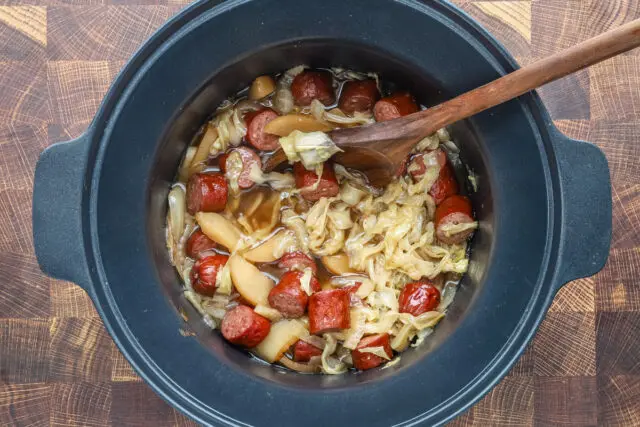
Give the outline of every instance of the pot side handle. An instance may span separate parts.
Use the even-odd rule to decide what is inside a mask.
[[[612,231],[612,196],[608,162],[603,152],[596,146],[591,143],[570,139],[553,126],[553,140],[560,173],[562,213],[561,239],[557,271],[557,285],[561,286],[572,280],[593,275],[602,269],[608,257]]]
[[[91,294],[90,276],[87,264],[83,231],[82,207],[84,202],[84,194],[88,184],[86,174],[90,135],[87,133],[72,141],[54,144],[42,152],[37,163],[35,173],[32,211],[33,217],[33,236],[36,255],[41,269],[45,273],[55,278],[74,282]]]

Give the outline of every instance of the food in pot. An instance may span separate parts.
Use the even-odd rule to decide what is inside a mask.
[[[381,93],[379,76],[340,69],[315,70],[299,66],[275,76],[259,76],[248,89],[223,103],[199,132],[184,158],[168,199],[167,244],[171,258],[184,284],[184,294],[211,328],[219,329],[226,340],[269,362],[302,372],[334,374],[377,368],[399,359],[402,352],[425,341],[445,314],[454,297],[457,284],[468,267],[467,243],[477,226],[469,199],[461,194],[452,161],[459,158],[449,155],[454,145],[445,129],[419,142],[396,178],[385,188],[373,188],[361,172],[343,167],[333,156],[341,151],[326,133],[331,129],[364,125],[403,116],[421,109],[410,92]],[[262,170],[263,159],[277,148],[282,148],[290,162],[282,169],[267,173]]]

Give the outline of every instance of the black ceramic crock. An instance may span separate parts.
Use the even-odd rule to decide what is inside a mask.
[[[390,368],[339,376],[305,375],[289,372],[258,362],[209,331],[181,295],[178,277],[169,263],[164,238],[167,192],[187,143],[219,102],[249,84],[254,77],[302,64],[380,71],[383,77],[412,92],[423,104],[433,104],[473,88],[516,69],[516,62],[486,31],[455,7],[441,0],[256,0],[252,1],[203,1],[193,4],[165,25],[137,52],[115,81],[87,132],[75,141],[53,145],[42,154],[36,169],[33,212],[35,248],[42,269],[50,275],[75,282],[88,292],[117,345],[139,374],[167,401],[200,423],[219,425],[309,426],[344,425],[436,425],[451,419],[476,401],[504,376],[532,337],[557,290],[567,281],[596,273],[607,259],[611,230],[611,200],[608,164],[598,147],[564,137],[552,123],[538,96],[534,92],[478,115],[451,128],[465,162],[477,175],[478,191],[470,194],[481,225],[472,243],[471,265],[450,312],[425,346],[402,353],[401,362]],[[186,313],[197,338],[183,336],[181,310]]]

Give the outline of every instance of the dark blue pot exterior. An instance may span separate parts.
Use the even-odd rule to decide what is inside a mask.
[[[36,170],[33,211],[35,248],[42,268],[47,274],[79,283],[89,293],[114,340],[140,375],[165,399],[198,422],[215,425],[437,425],[446,422],[478,400],[508,372],[534,334],[557,289],[567,281],[596,273],[606,262],[611,234],[611,194],[607,161],[596,146],[566,138],[556,130],[535,92],[454,125],[452,132],[460,146],[463,160],[478,176],[478,191],[471,196],[482,226],[472,242],[472,262],[452,309],[426,346],[403,353],[400,363],[387,369],[342,376],[299,375],[260,363],[208,331],[181,295],[179,281],[167,258],[163,231],[168,188],[188,141],[217,103],[248,84],[255,75],[275,72],[300,63],[380,71],[384,78],[412,91],[423,103],[433,104],[485,83],[513,70],[517,65],[504,49],[471,19],[445,1],[331,0],[299,2],[294,0],[257,0],[249,1],[202,1],[190,6],[159,30],[131,60],[109,91],[89,131],[77,140],[52,146],[42,154]],[[186,312],[197,339],[179,333],[184,324],[178,310]]]

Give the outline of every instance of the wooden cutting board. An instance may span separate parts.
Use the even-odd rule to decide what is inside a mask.
[[[31,241],[31,201],[34,166],[41,150],[52,143],[78,136],[87,127],[112,79],[130,55],[158,27],[183,6],[180,1],[58,0],[3,0],[0,9],[0,425],[40,426],[51,425],[147,425],[156,426],[193,424],[162,401],[137,377],[110,339],[86,294],[75,285],[47,278],[38,269]],[[640,426],[640,169],[640,49],[543,88],[540,92],[558,127],[570,136],[598,143],[609,159],[613,184],[614,223],[612,248],[608,264],[598,275],[569,284],[560,291],[535,340],[510,374],[479,403],[451,424],[458,426],[570,425],[575,426],[601,425]],[[485,1],[458,0],[454,1],[484,25],[524,64],[640,16],[640,0],[553,0]]]

